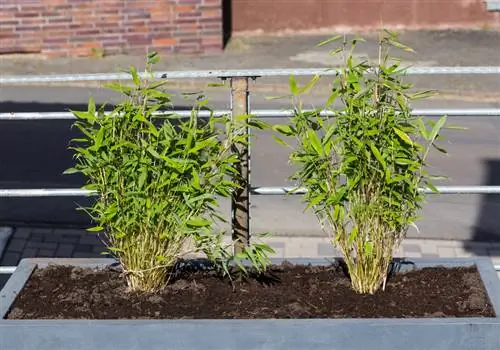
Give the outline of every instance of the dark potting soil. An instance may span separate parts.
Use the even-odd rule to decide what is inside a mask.
[[[208,271],[185,272],[161,292],[156,294],[138,293],[128,293],[126,284],[121,273],[110,268],[98,270],[64,266],[52,266],[36,270],[18,296],[7,318],[12,319],[131,319],[152,318],[156,319],[281,318],[378,318],[383,317],[396,318],[435,317],[494,317],[495,313],[487,296],[481,279],[476,267],[448,268],[441,267],[420,269],[394,275],[388,282],[385,290],[372,295],[358,295],[351,289],[349,280],[338,265],[316,267],[284,263],[278,266],[273,266],[268,277],[237,282],[233,285]]]

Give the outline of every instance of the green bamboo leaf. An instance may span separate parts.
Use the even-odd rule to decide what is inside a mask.
[[[441,128],[445,125],[447,118],[446,116],[442,116],[433,127],[431,132],[430,135],[430,140],[434,140],[438,135],[441,130]]]
[[[400,139],[406,143],[412,146],[413,146],[413,143],[410,137],[403,131],[402,130],[395,127],[393,127],[393,129]]]
[[[154,148],[150,146],[150,147],[147,148],[147,152],[151,154],[154,157],[158,159],[162,159],[162,157]]]
[[[316,84],[320,78],[320,75],[315,75],[307,84],[298,90],[298,94],[303,94],[309,92]]]
[[[363,254],[366,256],[371,256],[371,255],[373,251],[373,242],[369,242],[371,241],[364,243],[364,250]]]
[[[440,152],[446,154],[448,154],[447,150],[439,146],[434,143],[432,143],[432,147],[439,151]]]
[[[357,226],[354,226],[350,233],[348,238],[348,242],[347,242],[349,247],[352,246],[353,242],[357,239],[359,232],[359,230]]]
[[[320,42],[320,43],[317,44],[317,47],[321,47],[337,41],[343,37],[342,35],[339,35],[335,36]]]
[[[307,133],[308,137],[308,139],[311,143],[312,146],[317,153],[317,154],[321,156],[324,154],[322,146],[320,141],[316,133],[311,129],[309,129]]]
[[[426,187],[432,191],[433,192],[437,194],[439,193],[439,191],[433,184],[429,182],[425,182]]]
[[[272,129],[286,136],[290,136],[294,134],[295,133],[291,126],[289,125],[275,125],[271,127],[273,128]]]
[[[130,73],[134,82],[135,85],[138,86],[140,85],[140,80],[137,71],[135,67],[131,66],[130,69]]]
[[[279,144],[286,147],[291,148],[293,148],[285,142],[285,141],[278,137],[274,135],[272,135],[272,138]]]
[[[193,227],[205,227],[210,226],[211,222],[209,220],[201,218],[192,218],[187,221],[187,225]]]
[[[82,171],[76,168],[69,168],[65,170],[64,169],[63,175],[68,175],[72,174],[79,173]]]
[[[296,80],[294,76],[292,75],[290,75],[289,81],[290,91],[293,96],[297,96],[299,91],[298,88]]]
[[[376,158],[382,166],[384,170],[387,168],[387,165],[381,154],[377,148],[372,144],[370,142],[369,146],[372,152]]]

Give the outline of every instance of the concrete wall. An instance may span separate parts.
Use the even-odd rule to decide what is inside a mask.
[[[500,27],[500,12],[487,11],[486,0],[271,0],[232,0],[232,27],[235,32],[254,31],[274,32],[288,30],[304,30],[324,28],[341,29],[349,28],[362,29],[369,29],[382,26],[386,27],[423,28],[464,28],[489,26],[494,27]]]
[[[47,0],[1,0],[0,5],[0,53],[38,53],[49,56],[89,56],[103,51],[108,54],[133,53],[145,53],[149,51],[197,53],[201,52],[218,51],[222,49],[222,7],[221,0]]]

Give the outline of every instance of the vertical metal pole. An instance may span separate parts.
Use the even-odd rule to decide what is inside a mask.
[[[233,193],[231,204],[232,212],[232,238],[235,243],[234,248],[235,253],[241,252],[250,244],[250,224],[249,207],[250,209],[249,197],[250,191],[249,150],[247,145],[239,144],[235,144],[233,150],[238,156],[239,160],[238,183],[241,187],[236,189]],[[249,94],[247,77],[233,77],[231,80],[231,104],[232,118],[248,114],[248,102]],[[247,123],[243,131],[247,141],[249,140],[249,128]]]

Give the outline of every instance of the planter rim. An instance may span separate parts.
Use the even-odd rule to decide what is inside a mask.
[[[213,322],[221,324],[239,322],[246,324],[261,322],[300,324],[309,324],[317,322],[327,322],[332,324],[349,322],[360,323],[371,323],[375,321],[379,324],[401,325],[406,324],[461,324],[465,323],[484,324],[500,324],[500,281],[495,270],[491,259],[483,257],[474,257],[472,258],[419,258],[403,259],[403,261],[418,268],[437,266],[451,267],[470,266],[476,265],[489,298],[495,312],[496,317],[405,318],[348,318],[334,319],[328,318],[298,319],[233,319],[229,320],[221,319],[198,319],[190,320],[174,319],[158,320],[152,319],[136,320],[130,319],[118,320],[114,319],[104,320],[75,320],[71,319],[57,320],[43,320],[39,319],[25,320],[10,320],[4,319],[18,294],[21,291],[35,269],[45,267],[49,265],[69,265],[77,267],[103,267],[117,264],[117,260],[106,258],[27,258],[21,260],[15,271],[0,292],[0,326],[10,323],[46,323],[57,324],[61,323],[86,324],[90,322],[98,324],[169,324],[181,322],[191,324]],[[292,258],[288,259],[271,259],[271,264],[279,264],[284,261],[294,264],[302,264],[323,265],[341,260],[339,258]]]

